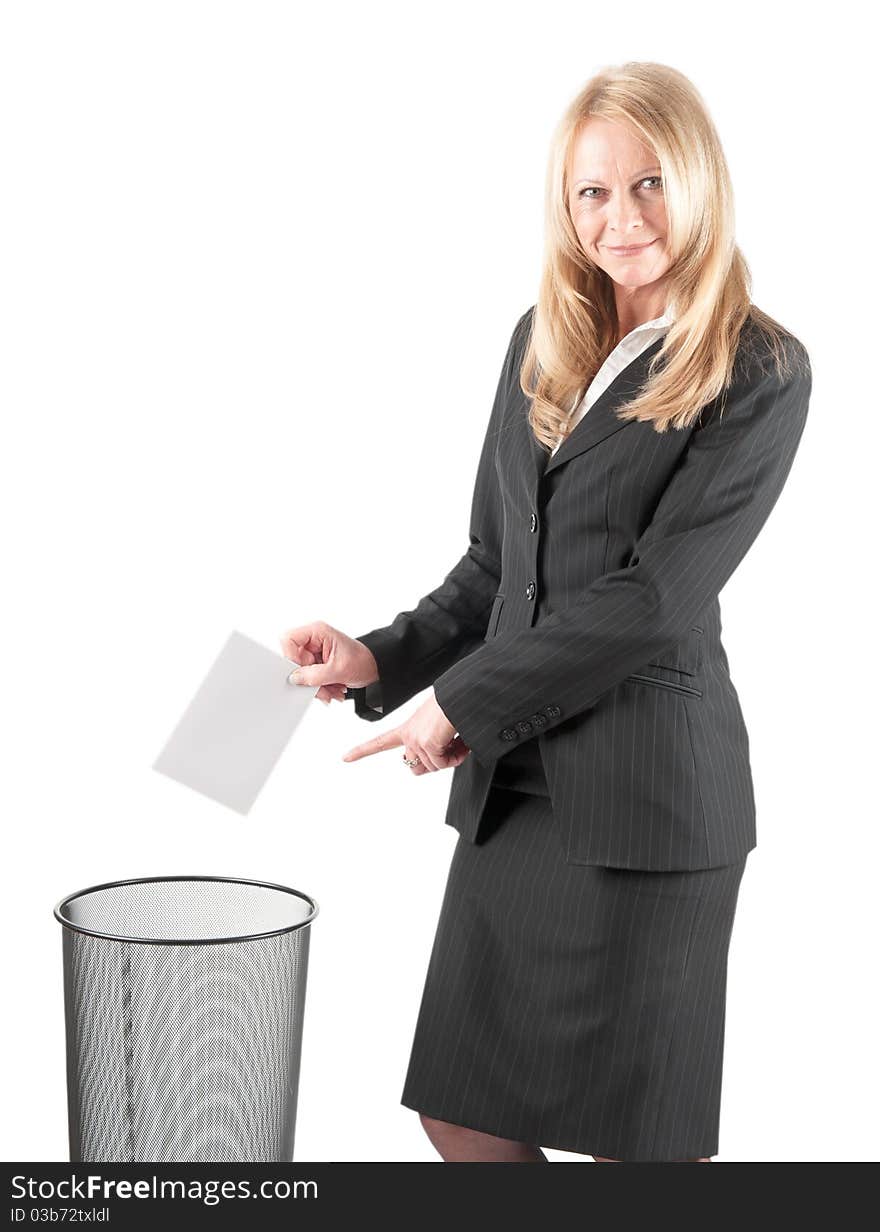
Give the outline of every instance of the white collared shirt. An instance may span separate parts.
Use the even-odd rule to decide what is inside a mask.
[[[637,326],[622,339],[606,359],[588,388],[569,423],[569,433],[612,382],[620,372],[667,330],[674,319],[669,309],[661,316]],[[565,437],[561,437],[552,451],[551,456],[558,450]]]

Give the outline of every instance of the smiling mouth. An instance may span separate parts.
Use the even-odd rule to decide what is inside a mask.
[[[657,240],[652,240],[644,244],[618,247],[612,246],[608,246],[609,250],[617,255],[625,255],[641,251],[652,245]]]

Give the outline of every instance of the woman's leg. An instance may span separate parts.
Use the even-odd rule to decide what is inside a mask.
[[[548,1162],[541,1149],[531,1144],[499,1137],[450,1123],[419,1113],[420,1120],[430,1140],[445,1162]],[[612,1158],[591,1156],[597,1162],[623,1162]],[[695,1160],[685,1160],[679,1162],[713,1162],[708,1157]]]
[[[445,1162],[548,1162],[540,1148],[526,1143],[498,1137],[430,1117],[419,1112],[420,1120],[430,1140]]]

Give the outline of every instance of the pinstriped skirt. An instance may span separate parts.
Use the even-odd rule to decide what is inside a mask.
[[[737,863],[700,871],[647,871],[566,864],[548,797],[492,785],[478,844],[459,838],[453,854],[421,1001],[401,1103],[426,1115],[493,1135],[551,1148],[629,1161],[678,1161],[713,1156],[718,1149],[728,950],[745,857]]]

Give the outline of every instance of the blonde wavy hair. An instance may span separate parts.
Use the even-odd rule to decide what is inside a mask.
[[[757,327],[763,355],[771,355],[779,373],[788,374],[791,361],[787,344],[794,336],[750,302],[751,271],[735,241],[733,191],[721,143],[700,94],[685,76],[669,66],[651,62],[628,62],[596,73],[567,107],[552,136],[545,191],[545,247],[539,292],[519,376],[522,391],[532,400],[528,418],[536,438],[550,449],[567,433],[568,422],[582,395],[617,342],[618,324],[612,280],[584,253],[569,212],[570,157],[581,126],[593,116],[628,127],[652,150],[661,168],[670,259],[666,305],[675,317],[658,352],[650,360],[646,383],[618,414],[621,418],[653,422],[656,431],[690,427],[705,405],[722,396],[732,381],[740,333],[749,320]]]

